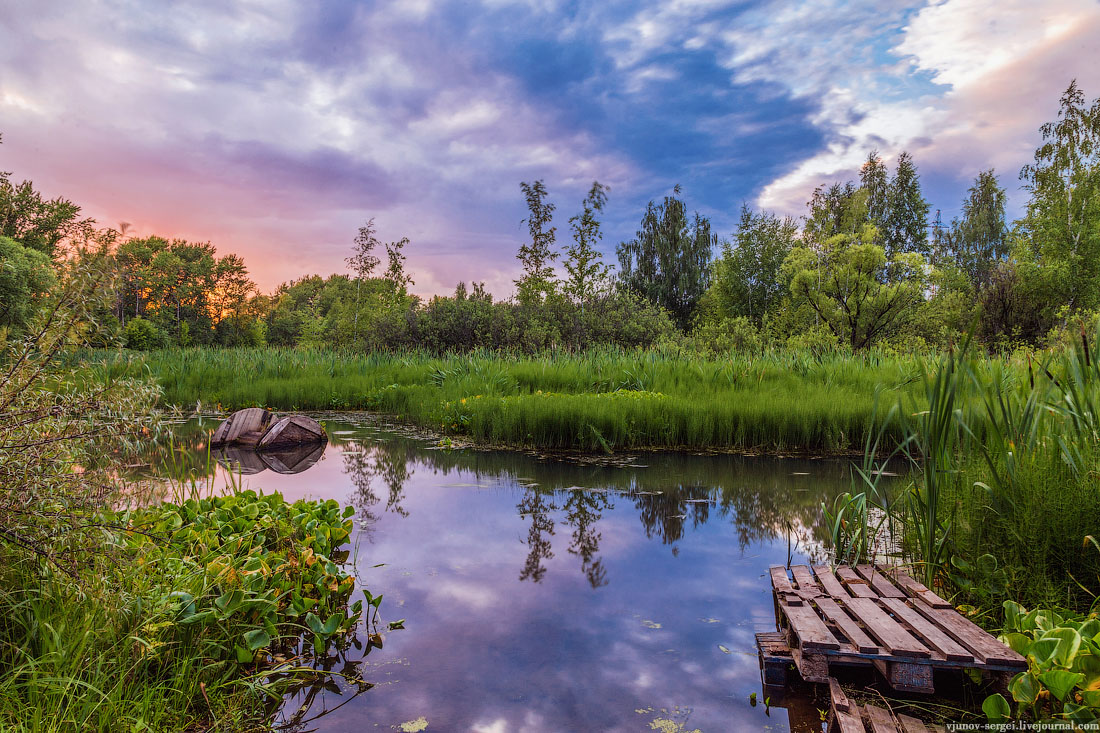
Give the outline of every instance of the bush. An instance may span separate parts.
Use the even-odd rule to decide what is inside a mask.
[[[154,324],[140,317],[135,317],[128,322],[124,330],[125,343],[127,348],[142,351],[160,347],[162,339],[159,331]]]

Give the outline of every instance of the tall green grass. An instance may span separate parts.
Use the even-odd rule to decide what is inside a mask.
[[[196,349],[146,353],[145,366],[163,388],[165,403],[182,407],[230,410],[254,405],[286,410],[366,409],[390,413],[419,426],[504,446],[596,450],[667,448],[837,452],[859,451],[876,411],[875,390],[896,394],[917,390],[918,359],[869,353],[855,355],[790,352],[717,359],[691,354],[600,349],[584,353],[521,357],[487,353],[438,358],[425,354],[364,354],[318,350]],[[91,356],[111,368],[120,360],[117,354],[102,351]]]

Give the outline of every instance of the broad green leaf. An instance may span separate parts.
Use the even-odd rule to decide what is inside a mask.
[[[306,614],[305,621],[307,626],[316,634],[320,634],[323,632],[324,626],[319,617],[310,612]]]
[[[1014,632],[1003,635],[1000,640],[1018,653],[1025,656],[1027,655],[1032,644],[1032,639],[1023,634]]]
[[[1073,673],[1062,670],[1050,670],[1043,673],[1038,676],[1039,681],[1060,701],[1064,701],[1071,690],[1078,684],[1084,680],[1084,676],[1078,673]]]
[[[1071,667],[1081,645],[1081,636],[1074,628],[1060,627],[1045,633],[1043,639],[1057,638],[1058,642],[1051,658],[1054,663],[1063,667]]]
[[[235,648],[238,663],[244,664],[254,661],[254,653],[248,649],[237,645]]]
[[[982,709],[986,716],[988,721],[992,723],[1002,722],[1008,720],[1011,713],[1011,710],[1008,702],[1001,694],[997,693],[986,698],[982,705]]]
[[[261,629],[255,629],[244,634],[243,638],[249,650],[254,651],[269,646],[271,642],[271,638],[265,630]]]
[[[1036,702],[1040,691],[1039,682],[1031,672],[1018,674],[1009,685],[1009,690],[1013,698],[1017,702],[1032,705]]]

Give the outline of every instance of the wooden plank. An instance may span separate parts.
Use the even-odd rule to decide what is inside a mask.
[[[798,587],[799,595],[804,598],[808,597],[806,593],[808,590],[813,597],[821,594],[820,589],[815,579],[808,566],[797,565],[791,567],[791,572]]]
[[[857,573],[867,580],[880,597],[885,598],[905,598],[906,594],[901,590],[894,586],[882,572],[877,570],[871,565],[858,565],[856,568]]]
[[[876,598],[878,594],[868,585],[867,581],[860,577],[851,567],[845,566],[838,566],[835,571],[837,576],[846,588],[855,596],[865,598]]]
[[[943,654],[947,659],[957,661],[974,661],[974,656],[969,651],[959,645],[941,629],[916,611],[908,606],[905,601],[894,598],[883,598],[881,604],[907,627],[918,634],[927,645]]]
[[[860,653],[876,653],[880,651],[879,647],[839,605],[831,598],[823,596],[814,601],[826,618],[833,622]]]
[[[951,637],[976,655],[979,661],[1015,666],[1024,669],[1028,665],[1024,658],[954,610],[934,608],[925,602],[915,599],[912,603],[914,608],[942,629]]]
[[[803,601],[801,597],[797,595],[791,594],[783,594],[783,602],[791,606],[803,606]]]
[[[891,575],[897,584],[913,597],[922,599],[933,608],[953,608],[952,604],[939,596],[899,568],[890,566],[878,565],[878,569]]]
[[[830,677],[828,683],[830,694],[831,703],[835,711],[848,713],[850,710],[850,703],[846,695],[835,678]]]
[[[900,657],[874,659],[872,663],[887,680],[891,687],[900,691],[930,694],[934,692],[933,666],[923,659]]]
[[[785,569],[781,566],[772,566],[769,570],[774,591],[778,593],[793,593],[794,589],[790,582]]]
[[[906,715],[899,714],[897,717],[902,733],[929,733],[929,730],[922,721],[916,719]]]
[[[870,635],[879,641],[892,655],[911,657],[931,657],[931,652],[892,618],[883,611],[874,600],[862,598],[853,598],[846,601],[846,606],[868,631]]]
[[[898,729],[893,720],[891,715],[887,710],[868,704],[863,707],[864,713],[870,725],[870,728],[873,733],[897,733]]]
[[[814,648],[822,650],[837,650],[841,647],[838,641],[814,610],[808,606],[789,606],[785,604],[780,604],[780,608],[784,616],[788,619],[801,647],[809,649]]]
[[[828,658],[818,650],[803,650],[796,648],[792,648],[791,653],[796,667],[800,675],[805,682],[819,683],[826,684],[828,677]]]
[[[840,733],[865,733],[865,727],[860,717],[847,713],[836,711],[833,715],[836,726]]]
[[[818,565],[812,567],[818,582],[831,597],[844,599],[850,597],[850,595],[836,578],[833,574],[832,569],[827,566]]]

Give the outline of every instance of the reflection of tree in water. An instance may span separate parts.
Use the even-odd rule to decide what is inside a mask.
[[[609,496],[605,493],[580,490],[571,490],[563,506],[566,524],[573,528],[569,552],[581,558],[583,571],[592,589],[607,585],[606,570],[598,556],[601,535],[597,530],[597,522],[601,519],[603,510],[613,509],[613,505]]]
[[[395,441],[378,444],[367,444],[349,440],[342,454],[345,471],[355,488],[350,500],[355,508],[359,526],[368,532],[383,512],[393,512],[403,517],[409,516],[401,504],[404,496],[404,484],[411,476],[414,456],[410,454],[410,444],[405,441]],[[386,501],[381,513],[375,509],[382,502],[376,491],[376,479],[380,480],[386,491]]]
[[[663,543],[671,545],[683,537],[686,522],[689,518],[693,528],[706,523],[710,515],[711,501],[709,488],[680,486],[663,491],[640,493],[632,497],[648,539],[655,535],[661,539]]]
[[[544,495],[535,488],[528,487],[517,507],[520,517],[530,517],[530,524],[527,540],[529,550],[524,567],[519,577],[521,581],[529,579],[536,583],[541,582],[546,572],[544,561],[552,559],[553,555],[550,537],[554,534],[554,522],[549,513],[558,509],[552,502],[544,502]]]

